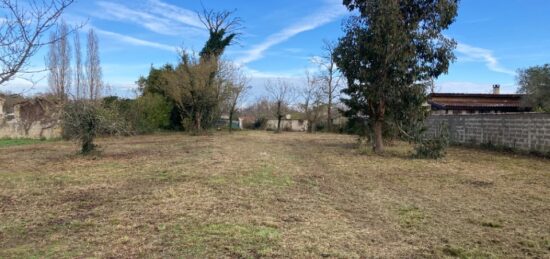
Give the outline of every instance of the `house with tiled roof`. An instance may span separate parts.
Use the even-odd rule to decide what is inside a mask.
[[[493,93],[489,94],[449,93],[433,93],[428,95],[428,105],[430,106],[432,115],[455,114],[468,114],[491,113],[504,113],[527,112],[532,111],[532,108],[522,102],[524,95],[522,94],[500,94],[500,85],[493,85]]]

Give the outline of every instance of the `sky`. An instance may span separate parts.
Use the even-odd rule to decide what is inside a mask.
[[[71,24],[84,24],[80,41],[85,42],[86,31],[93,28],[99,36],[100,51],[104,80],[110,87],[109,94],[130,97],[137,96],[135,81],[141,76],[147,75],[151,66],[159,67],[167,63],[175,64],[178,60],[177,49],[184,49],[199,52],[209,35],[195,14],[204,7],[216,10],[230,10],[243,20],[243,28],[238,43],[226,49],[225,58],[239,63],[251,79],[251,97],[264,95],[264,81],[276,78],[284,78],[294,83],[295,87],[301,87],[305,70],[315,71],[317,67],[311,62],[312,58],[321,55],[323,40],[335,41],[343,35],[342,23],[351,13],[337,0],[279,0],[275,1],[223,0],[77,0],[64,15],[64,20]],[[517,89],[516,74],[518,69],[550,63],[550,0],[461,0],[456,21],[444,34],[458,42],[455,52],[457,59],[446,74],[436,80],[436,91],[441,92],[490,93],[494,84],[501,84],[501,93],[514,93]],[[0,91],[30,94],[48,91],[44,72],[33,76],[38,82],[33,86],[21,79],[16,79],[0,87]],[[43,49],[30,60],[30,68],[44,69],[44,59],[48,49]]]

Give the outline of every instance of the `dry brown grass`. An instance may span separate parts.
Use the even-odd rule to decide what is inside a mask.
[[[197,137],[174,134],[103,139],[98,142],[105,149],[101,155],[86,158],[76,154],[77,146],[63,141],[0,148],[0,257],[338,257],[501,257],[550,257],[550,160],[454,147],[445,159],[438,161],[409,159],[410,146],[399,142],[382,156],[359,152],[354,146],[355,140],[352,136],[322,134],[312,135],[297,133],[240,132],[232,135],[222,134]]]

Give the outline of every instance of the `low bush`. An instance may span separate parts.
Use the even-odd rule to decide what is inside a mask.
[[[146,94],[135,99],[123,99],[116,97],[110,97],[104,98],[103,103],[104,108],[111,110],[118,115],[118,119],[125,121],[131,131],[138,134],[154,132],[163,129],[170,128],[171,112],[174,106],[162,96],[158,94],[150,93],[152,94]]]
[[[167,128],[170,124],[170,113],[173,107],[165,98],[158,94],[147,94],[140,97],[136,100],[134,104],[134,108],[137,113],[136,119],[134,121],[134,126],[135,130],[139,133],[147,133]]]
[[[79,142],[81,146],[81,154],[88,154],[96,149],[96,145],[94,144],[94,140],[97,136],[105,134],[124,134],[128,132],[128,128],[124,120],[120,120],[120,115],[116,110],[103,107],[100,103],[86,100],[80,100],[71,102],[65,105],[62,117],[63,138],[74,140]]]
[[[262,129],[262,130],[265,129],[267,127],[267,123],[268,119],[264,117],[261,117],[256,120],[253,125],[253,129],[257,129],[255,130]]]
[[[429,137],[422,132],[415,136],[415,152],[414,157],[418,158],[431,159],[438,159],[443,157],[446,155],[446,151],[450,144],[448,131],[448,127],[445,125],[440,125],[437,129],[437,135]]]

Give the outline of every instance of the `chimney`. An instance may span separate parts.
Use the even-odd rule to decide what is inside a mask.
[[[500,94],[500,86],[499,84],[495,84],[494,86],[493,84],[493,94],[497,95]]]

